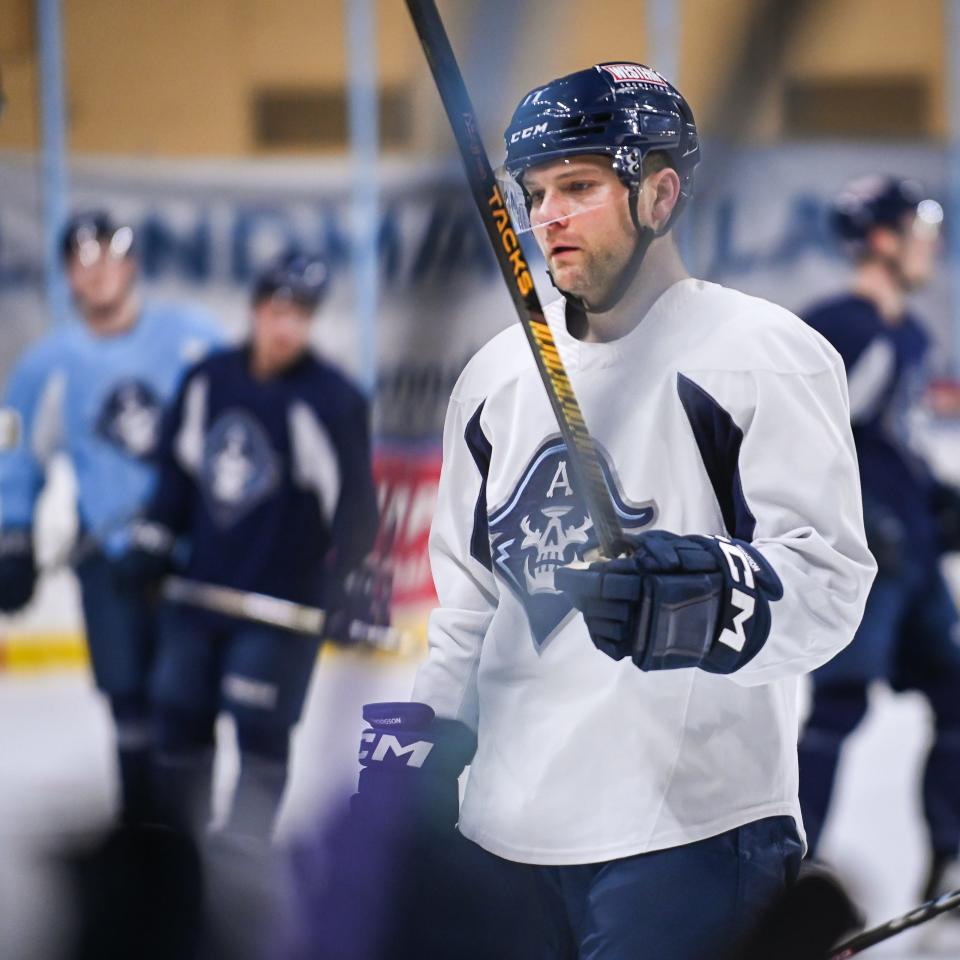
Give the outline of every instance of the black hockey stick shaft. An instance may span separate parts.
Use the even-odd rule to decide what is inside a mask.
[[[595,445],[586,427],[584,419],[538,297],[533,280],[503,198],[481,140],[478,123],[463,78],[435,3],[431,0],[405,0],[426,56],[463,160],[469,185],[534,357],[569,453],[572,470],[579,481],[603,554],[611,558],[622,552],[625,546],[622,529],[603,474]]]
[[[924,923],[942,914],[960,907],[960,888],[920,905],[907,913],[861,933],[851,938],[834,948],[830,954],[828,960],[845,960],[908,929]]]

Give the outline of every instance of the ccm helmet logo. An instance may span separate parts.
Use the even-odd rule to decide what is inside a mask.
[[[524,128],[513,133],[510,138],[510,142],[513,143],[534,137],[547,131],[548,124],[545,122]]]
[[[405,746],[393,734],[379,734],[372,730],[367,730],[362,733],[359,757],[360,761],[383,762],[392,756],[399,760],[407,766],[418,768],[422,767],[433,747],[433,743],[426,741],[416,741]],[[368,745],[372,744],[372,750]]]

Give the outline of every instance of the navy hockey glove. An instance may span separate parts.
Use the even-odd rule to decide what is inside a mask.
[[[175,535],[167,528],[156,523],[139,522],[131,530],[129,547],[112,565],[114,577],[118,587],[124,592],[140,595],[154,587],[170,572],[173,566],[171,556],[175,542]]]
[[[869,496],[865,496],[863,503],[864,528],[868,547],[877,562],[879,573],[895,576],[902,572],[908,545],[907,532],[903,522],[888,506]]]
[[[32,541],[32,531],[27,527],[11,529],[0,533],[0,608],[3,612],[12,613],[24,608],[33,596],[37,577],[37,571]]]
[[[328,617],[325,632],[327,638],[345,646],[356,644],[360,639],[352,625],[356,623],[382,627],[390,627],[393,577],[392,566],[368,558],[342,581],[332,581],[326,603]]]
[[[476,735],[460,721],[436,717],[432,708],[426,704],[414,702],[385,702],[363,705],[363,716],[368,725],[362,733],[359,757],[361,768],[357,792],[352,799],[352,810],[355,815],[394,819],[399,812],[431,827],[452,829],[456,825],[459,814],[458,778],[471,760],[476,749]]]
[[[645,671],[697,667],[712,673],[733,673],[754,657],[766,641],[771,621],[769,604],[783,596],[781,582],[764,558],[746,542],[711,536],[681,536],[664,531],[652,531],[630,539],[635,551],[632,556],[591,563],[587,568],[559,567],[554,582],[583,614],[592,641],[598,649],[617,660],[630,656],[636,666]]]
[[[940,549],[944,552],[951,552],[960,551],[960,489],[948,484],[937,483],[934,488],[931,499],[936,522]]]

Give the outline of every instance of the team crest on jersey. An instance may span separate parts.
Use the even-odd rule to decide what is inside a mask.
[[[162,411],[162,405],[156,392],[147,384],[139,380],[127,380],[117,383],[105,398],[96,426],[97,433],[109,442],[134,458],[145,459],[152,455],[158,442]]]
[[[236,523],[275,489],[279,480],[280,472],[276,454],[262,425],[246,411],[232,410],[224,413],[213,424],[206,435],[202,471],[203,487],[213,519],[223,528]]]
[[[545,443],[532,458],[505,504],[488,515],[492,565],[524,605],[537,647],[541,648],[557,628],[572,612],[573,607],[553,584],[556,568],[582,558],[599,544],[570,466],[566,446],[560,438],[553,438]],[[654,523],[657,513],[655,501],[636,504],[627,503],[618,488],[608,464],[601,453],[601,467],[625,533],[636,533]]]

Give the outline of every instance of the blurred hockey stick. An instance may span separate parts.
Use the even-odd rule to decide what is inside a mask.
[[[162,581],[161,594],[165,599],[254,622],[278,627],[295,632],[323,637],[327,619],[327,611],[263,594],[171,576]],[[405,633],[392,627],[374,625],[353,619],[349,627],[349,638],[362,645],[386,652],[402,652],[411,646]]]
[[[829,955],[827,960],[846,960],[877,944],[885,941],[913,927],[923,924],[940,915],[960,907],[960,888],[942,895],[915,908],[907,913],[861,933],[834,947]]]
[[[22,419],[20,414],[14,407],[0,407],[0,451],[13,450],[19,445],[22,433]]]
[[[433,0],[405,0],[429,64],[462,157],[469,185],[531,349],[569,454],[571,466],[579,482],[604,555],[613,557],[628,549],[600,464],[594,442],[588,431],[552,334],[547,322],[506,205],[483,147],[474,110],[444,27]]]
[[[39,572],[44,575],[56,573],[64,569],[74,569],[86,559],[103,550],[105,540],[135,523],[142,515],[142,511],[138,509],[112,518],[95,530],[85,530],[73,540],[59,547],[50,559],[42,565]]]

